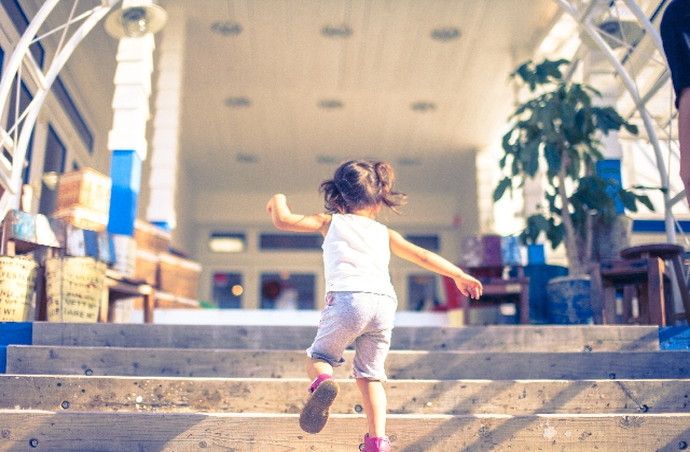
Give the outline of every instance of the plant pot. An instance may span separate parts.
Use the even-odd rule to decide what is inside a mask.
[[[549,323],[556,324],[589,324],[593,323],[593,312],[590,291],[590,280],[589,276],[565,276],[555,278],[549,281],[546,288],[548,303],[548,317]]]

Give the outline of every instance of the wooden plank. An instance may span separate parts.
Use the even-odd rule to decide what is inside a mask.
[[[307,379],[209,379],[113,377],[33,376],[6,376],[0,376],[0,409],[30,409],[67,411],[206,412],[299,413],[306,399]],[[497,414],[514,415],[537,414],[594,414],[689,413],[690,380],[594,380],[558,381],[550,380],[492,381],[462,380],[458,381],[418,380],[395,380],[386,384],[389,414]],[[332,408],[332,413],[344,414],[361,412],[361,398],[353,379],[339,380],[341,391]]]
[[[289,451],[300,450],[339,451],[356,450],[366,428],[366,421],[361,415],[334,415],[321,434],[307,435],[298,428],[297,415],[141,413],[108,413],[1,410],[0,415],[0,450],[28,450],[32,448],[54,451],[96,450],[101,451],[171,451],[180,452],[205,450],[218,451]],[[681,450],[690,440],[690,414],[661,415],[641,414],[634,416],[609,415],[553,416],[419,416],[391,415],[388,421],[388,430],[394,450],[411,452],[484,451],[547,450],[576,451],[658,451],[667,452]]]
[[[513,326],[503,325],[482,327],[398,327],[393,330],[392,349],[437,350],[532,351],[570,352],[589,351],[650,351],[659,350],[658,326],[598,326],[584,325],[554,326]],[[74,324],[39,322],[34,324],[33,343],[37,345],[72,345],[91,346],[188,348],[239,349],[307,349],[314,337],[317,327],[292,326],[172,325],[118,324]]]
[[[7,347],[7,374],[50,374],[191,377],[282,378],[303,378],[306,355],[303,351],[258,350],[158,349],[148,348],[23,346],[17,345]],[[496,380],[527,379],[668,379],[689,378],[690,350],[654,352],[544,353],[512,352],[447,352],[391,351],[386,363],[389,379],[433,379],[446,380],[490,378]],[[344,356],[348,364],[336,369],[335,375],[340,379],[349,376],[353,351],[347,350]]]

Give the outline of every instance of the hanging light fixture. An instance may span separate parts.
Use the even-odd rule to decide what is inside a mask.
[[[161,30],[167,21],[167,12],[159,5],[142,3],[143,4],[125,7],[109,15],[105,22],[105,28],[107,33],[114,38],[119,39],[127,37],[132,38],[141,37],[148,33],[155,33]]]

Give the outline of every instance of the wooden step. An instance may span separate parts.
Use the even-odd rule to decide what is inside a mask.
[[[299,429],[296,414],[217,414],[41,411],[33,410],[0,410],[0,446],[5,450],[88,451],[131,451],[135,450],[184,452],[213,451],[356,451],[366,427],[366,421],[362,415],[334,415],[321,433],[316,435],[306,434]],[[690,414],[588,415],[559,415],[512,416],[490,415],[459,416],[437,415],[390,415],[387,428],[395,451],[415,452],[549,450],[572,451],[657,451],[668,452],[686,449],[690,439]]]
[[[561,326],[515,326],[503,325],[482,327],[398,327],[393,330],[392,349],[440,351],[445,350],[524,351],[576,352],[585,351],[650,351],[659,350],[659,339],[658,326],[601,326],[583,325]],[[305,350],[314,338],[316,327],[294,326],[174,325],[130,324],[79,324],[38,322],[33,325],[33,345],[63,345],[162,348],[260,349],[264,350],[287,349]]]
[[[307,397],[308,380],[304,379],[234,379],[36,376],[0,375],[0,409],[30,409],[64,411],[121,411],[152,412],[299,413]],[[389,414],[451,414],[455,415],[484,414],[524,415],[531,414],[589,414],[690,413],[690,380],[530,380],[508,381],[467,380],[451,381],[427,380],[397,380],[386,383]],[[361,413],[361,397],[352,378],[339,381],[341,391],[332,408],[333,413],[348,414]]]
[[[261,378],[303,378],[306,357],[304,351],[276,350],[232,350],[94,347],[36,346],[7,346],[7,374],[46,374],[148,376],[175,377]],[[443,380],[476,379],[510,380],[519,379],[679,379],[690,378],[690,351],[624,352],[541,352],[467,352],[391,351],[386,362],[388,377],[394,379],[436,379]],[[347,378],[351,370],[349,364],[336,368],[336,378]],[[348,364],[352,362],[353,350],[344,353]]]

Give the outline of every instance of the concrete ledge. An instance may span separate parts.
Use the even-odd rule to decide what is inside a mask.
[[[296,415],[110,413],[0,410],[0,427],[3,431],[2,446],[8,450],[39,450],[62,451],[89,450],[95,451],[172,450],[179,452],[207,450],[278,451],[308,450],[333,451],[356,450],[366,429],[366,420],[360,415],[334,415],[320,435],[309,435],[299,429]],[[672,451],[685,449],[679,445],[690,443],[690,414],[638,415],[544,415],[509,416],[493,415],[472,416],[392,415],[388,418],[388,431],[394,450],[431,452],[464,451],[565,450],[578,452],[595,450],[610,451]]]

